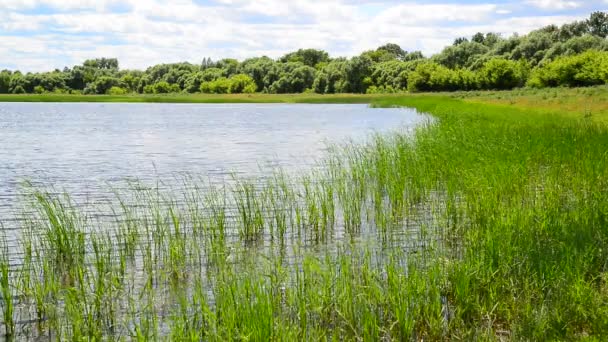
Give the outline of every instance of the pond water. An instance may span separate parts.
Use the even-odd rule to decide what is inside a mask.
[[[135,178],[142,181],[171,181],[177,175],[185,173],[210,178],[226,178],[233,172],[252,175],[264,168],[277,166],[292,172],[309,168],[316,158],[321,157],[328,144],[342,142],[349,138],[358,143],[374,132],[412,128],[426,119],[413,110],[400,108],[380,109],[362,105],[251,104],[109,104],[87,103],[1,103],[0,111],[0,208],[8,208],[14,200],[22,180],[28,180],[39,186],[65,190],[75,196],[90,196],[128,178]]]
[[[175,309],[175,288],[188,293],[195,289],[194,279],[204,280],[206,302],[215,302],[214,282],[218,265],[235,265],[235,275],[259,266],[253,274],[260,273],[270,259],[291,268],[290,274],[297,274],[304,252],[337,257],[342,251],[341,241],[371,248],[381,244],[373,259],[379,264],[393,247],[400,252],[422,250],[435,237],[419,227],[437,227],[432,211],[442,206],[438,203],[409,206],[404,214],[391,217],[391,223],[377,228],[374,214],[382,213],[383,206],[371,206],[371,198],[361,197],[350,177],[291,184],[277,182],[261,191],[259,179],[279,167],[289,175],[303,174],[312,169],[331,144],[346,142],[362,143],[373,133],[410,130],[429,119],[413,110],[397,108],[377,109],[362,105],[240,104],[102,104],[8,103],[0,106],[0,243],[6,244],[13,283],[27,287],[14,293],[19,338],[52,337],[71,323],[64,312],[82,312],[89,301],[73,303],[63,298],[38,307],[32,297],[16,295],[42,288],[56,289],[72,288],[75,283],[63,267],[82,267],[88,276],[81,279],[84,297],[98,294],[114,310],[100,315],[122,323],[102,330],[110,336],[128,336],[127,328],[146,315],[157,315],[162,337],[171,330],[170,311]],[[38,211],[20,203],[21,183],[28,180],[38,189],[69,192],[79,214],[73,216],[70,207],[37,204]],[[215,187],[191,188],[186,177],[220,182],[231,181],[233,172],[239,174],[227,190],[214,192]],[[131,317],[130,303],[141,303],[144,294],[152,294],[153,305],[137,306],[135,316]],[[125,206],[117,206],[115,191],[128,197]],[[49,331],[34,330],[34,325],[48,320]],[[128,179],[135,179],[152,188],[137,185],[132,193]],[[17,283],[17,274],[27,274],[32,283]],[[44,265],[50,265],[58,277],[48,277]],[[168,198],[155,197],[164,191],[175,195]],[[46,307],[58,312],[47,318]],[[111,273],[101,269],[101,265],[111,265]],[[102,292],[113,288],[120,283],[118,292]],[[252,183],[238,183],[252,175]],[[99,256],[110,258],[99,264]],[[196,196],[185,198],[191,189]],[[407,266],[405,255],[399,265]],[[0,320],[0,337],[5,333]],[[109,283],[100,286],[99,279]]]

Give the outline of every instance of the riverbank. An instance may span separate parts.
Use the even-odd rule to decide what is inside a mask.
[[[114,96],[116,95],[80,95],[60,94],[22,95],[0,94],[0,102],[107,102],[130,103],[368,103],[380,98],[395,97],[399,95],[376,95],[354,94],[333,94],[329,95],[311,94],[227,94],[223,95],[205,94],[182,94],[148,95],[142,94]]]
[[[136,94],[115,96],[109,95],[31,94],[20,95],[6,94],[0,94],[0,102],[55,102],[64,103],[73,102],[136,103],[318,103],[322,104],[343,103],[368,103],[397,101],[401,98],[414,96],[445,97],[460,99],[468,102],[503,105],[538,111],[542,111],[546,114],[555,113],[572,117],[582,118],[586,117],[598,122],[608,122],[608,87],[603,86],[576,88],[520,89],[509,91],[479,91],[439,93],[410,94],[406,93],[394,94],[249,94],[226,94],[222,95],[208,94],[174,94],[154,95]]]

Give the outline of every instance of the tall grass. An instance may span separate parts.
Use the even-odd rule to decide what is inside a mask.
[[[6,336],[68,340],[281,340],[561,340],[600,339],[608,333],[608,154],[608,130],[602,124],[568,115],[501,105],[485,105],[436,96],[391,98],[377,102],[377,106],[404,105],[432,114],[436,119],[415,131],[373,136],[367,144],[336,146],[316,171],[293,177],[277,170],[262,179],[238,178],[222,186],[188,180],[183,187],[165,190],[142,186],[117,196],[115,204],[96,217],[68,197],[34,190],[30,204],[34,209],[25,221],[20,249],[25,253],[16,266],[8,263],[12,251],[4,250],[0,264],[3,322]]]

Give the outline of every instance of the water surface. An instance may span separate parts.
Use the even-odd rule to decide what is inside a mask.
[[[409,109],[380,109],[359,105],[255,104],[118,104],[96,103],[0,103],[0,207],[7,207],[14,197],[22,180],[29,180],[39,186],[65,190],[75,195],[89,195],[127,178],[136,178],[143,181],[171,181],[177,175],[185,173],[212,178],[227,177],[232,171],[252,175],[269,166],[279,166],[289,171],[305,170],[322,155],[328,144],[342,142],[349,138],[359,142],[374,132],[410,128],[423,121],[424,117]]]

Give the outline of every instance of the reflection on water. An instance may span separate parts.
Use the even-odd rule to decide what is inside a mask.
[[[373,132],[413,126],[424,119],[409,109],[377,109],[362,105],[245,104],[108,104],[86,103],[2,103],[0,108],[0,208],[6,208],[15,196],[20,181],[29,180],[37,185],[66,190],[75,196],[87,194],[91,197],[107,188],[107,183],[116,184],[128,177],[144,181],[171,180],[175,175],[186,173],[209,178],[223,178],[233,171],[246,174],[255,174],[261,167],[278,166],[290,171],[309,167],[315,158],[320,156],[328,143],[343,141],[348,138],[359,141]]]
[[[25,275],[14,292],[19,337],[68,336],[76,331],[77,315],[95,298],[97,317],[107,317],[97,327],[99,335],[124,336],[146,316],[158,318],[161,337],[171,334],[178,295],[204,297],[212,308],[226,286],[220,277],[266,280],[266,272],[283,273],[276,283],[286,297],[290,285],[298,289],[298,276],[306,254],[333,256],[342,263],[359,254],[372,258],[375,272],[382,272],[381,264],[391,261],[405,273],[408,253],[425,249],[437,234],[427,228],[439,226],[435,212],[444,210],[441,196],[433,196],[426,202],[398,200],[389,204],[382,181],[375,178],[373,162],[360,171],[357,166],[325,164],[310,178],[289,177],[295,173],[306,176],[330,143],[365,140],[372,132],[412,128],[427,119],[408,109],[373,109],[363,105],[266,105],[0,104],[0,206],[0,221],[9,252],[8,261],[14,275]],[[18,185],[24,180],[30,180],[36,189],[66,190],[71,199],[58,194],[23,197],[33,202],[21,223],[15,215],[17,195],[32,189]],[[367,158],[378,155],[375,149],[364,148]],[[278,167],[289,175],[270,173]],[[351,157],[364,159],[355,148]],[[82,297],[74,298],[64,294],[75,292]],[[287,305],[285,318],[292,316]],[[389,166],[383,171],[390,174],[393,168]],[[240,173],[232,180],[232,171]],[[77,281],[72,274],[83,275]],[[231,186],[221,186],[226,179]]]

